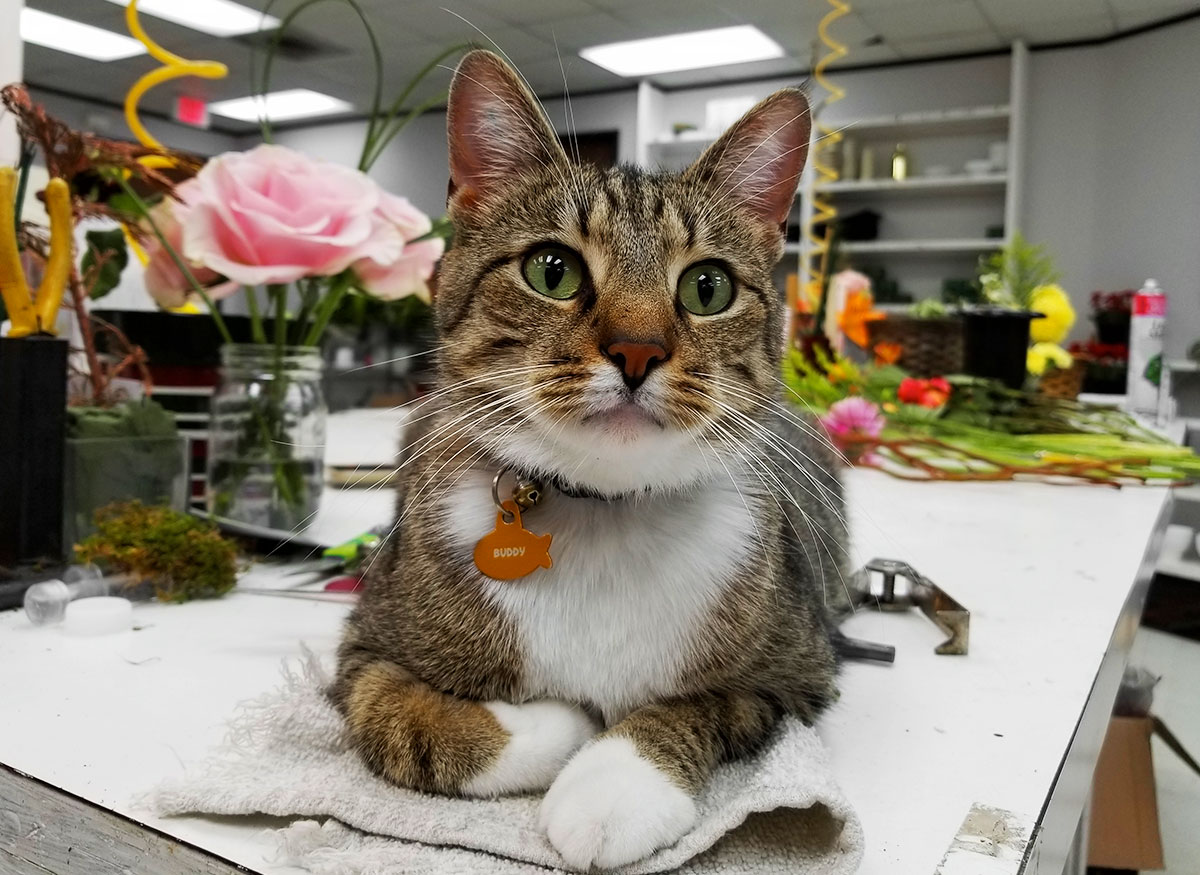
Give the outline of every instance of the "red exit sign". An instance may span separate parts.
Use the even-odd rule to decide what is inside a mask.
[[[198,98],[179,96],[176,100],[174,117],[177,122],[206,129],[209,125],[209,115],[207,102]]]

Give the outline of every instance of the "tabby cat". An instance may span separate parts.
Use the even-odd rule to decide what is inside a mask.
[[[784,311],[771,279],[811,133],[807,100],[799,90],[780,90],[755,107],[680,175],[584,166],[571,162],[539,106],[513,70],[494,54],[476,50],[462,59],[449,97],[450,213],[457,236],[442,264],[436,299],[440,388],[410,415],[396,528],[345,628],[332,697],[345,718],[350,741],[370,768],[397,784],[426,791],[482,797],[545,790],[540,826],[568,864],[579,868],[620,866],[676,841],[695,821],[694,798],[716,764],[763,744],[784,713],[811,721],[835,695],[836,662],[823,604],[826,581],[837,580],[844,557],[838,484],[827,449],[778,397]],[[517,479],[539,484],[544,496],[521,520],[531,532],[552,534],[552,565],[513,581],[490,580],[472,562],[475,545],[498,525],[493,480],[500,471],[502,500]]]

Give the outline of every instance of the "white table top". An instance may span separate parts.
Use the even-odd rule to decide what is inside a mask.
[[[838,777],[864,823],[867,845],[863,873],[934,873],[971,804],[982,803],[1022,814],[1032,823],[1045,803],[1133,581],[1164,497],[1163,490],[1049,486],[1034,484],[910,484],[868,470],[849,475],[856,563],[876,555],[905,559],[971,610],[971,651],[968,657],[934,656],[940,632],[919,614],[889,615],[863,612],[846,623],[847,634],[893,644],[899,648],[895,666],[850,663],[843,674],[841,700],[819,723]],[[132,798],[218,742],[235,703],[275,687],[282,659],[297,655],[300,640],[322,654],[333,651],[346,605],[236,593],[220,601],[174,606],[136,605],[138,631],[102,639],[68,639],[57,629],[33,629],[19,610],[0,616],[0,703],[0,762],[255,870],[273,873],[291,871],[268,863],[274,844],[260,833],[266,820],[158,819],[135,807]]]

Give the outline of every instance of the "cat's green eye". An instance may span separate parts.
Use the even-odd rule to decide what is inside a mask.
[[[696,315],[703,316],[714,315],[728,307],[733,297],[733,284],[727,273],[719,266],[709,263],[702,263],[689,268],[680,278],[678,285],[678,293],[679,301],[685,309]]]
[[[560,247],[545,247],[536,251],[526,258],[523,267],[524,277],[532,288],[542,295],[561,300],[569,299],[579,291],[583,282],[583,269],[579,257],[572,252]]]

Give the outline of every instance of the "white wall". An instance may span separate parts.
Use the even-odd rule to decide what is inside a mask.
[[[19,33],[19,19],[24,0],[0,0],[0,86],[21,80],[23,68],[23,45]],[[8,165],[16,163],[19,156],[19,145],[16,133],[15,121],[10,117],[0,119],[0,164]]]
[[[1085,314],[1090,291],[1139,287],[1145,278],[1155,277],[1169,294],[1170,318],[1167,325],[1167,356],[1180,357],[1200,334],[1200,124],[1200,21],[1195,20],[1093,48],[1034,53],[1031,75],[1030,149],[1025,191],[1026,228],[1030,238],[1044,242],[1057,257],[1065,286]],[[1075,334],[1085,335],[1091,326],[1082,325]]]
[[[448,175],[447,151],[445,141],[445,115],[439,112],[426,114],[416,119],[392,141],[373,167],[371,174],[386,190],[406,197],[422,210],[436,217],[444,212]],[[354,166],[358,163],[366,128],[365,122],[354,121],[280,131],[274,135],[275,142],[323,159]]]
[[[632,163],[636,160],[637,116],[637,103],[636,90],[631,90],[595,95],[587,95],[571,99],[569,108],[565,99],[546,100],[542,103],[548,115],[560,135],[571,132],[582,133],[617,130],[618,134],[618,161]]]

